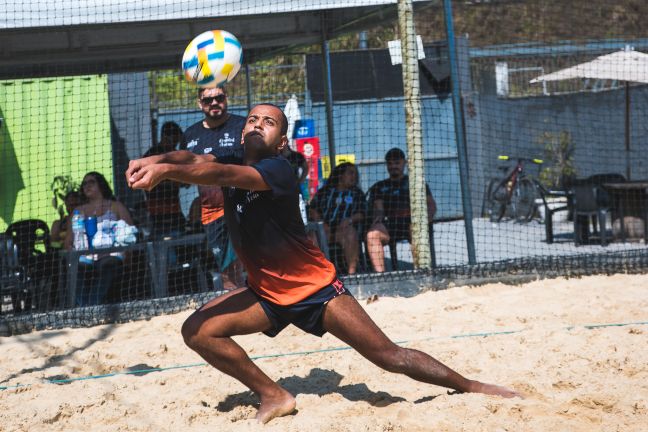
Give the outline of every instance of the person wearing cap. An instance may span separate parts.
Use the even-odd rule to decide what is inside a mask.
[[[387,179],[375,183],[368,191],[371,218],[368,222],[370,226],[367,233],[367,247],[370,260],[375,272],[384,272],[385,268],[383,247],[392,240],[407,240],[411,242],[411,218],[409,188],[409,177],[405,175],[406,157],[404,152],[398,148],[392,148],[385,154],[386,167],[389,175]],[[426,184],[428,217],[431,222],[436,212],[436,204]]]

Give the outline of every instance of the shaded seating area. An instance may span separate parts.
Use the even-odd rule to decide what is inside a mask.
[[[579,179],[572,180],[565,190],[549,190],[538,184],[538,191],[543,202],[545,218],[545,241],[550,244],[554,242],[554,215],[559,212],[568,212],[568,217],[573,223],[573,240],[576,245],[588,244],[593,241],[604,246],[608,244],[612,236],[610,232],[612,221],[616,217],[617,211],[615,203],[604,185],[608,183],[622,183],[626,181],[623,175],[616,173],[602,173]],[[559,198],[557,206],[554,198]]]
[[[110,286],[97,304],[104,304],[164,297],[224,289],[221,275],[216,271],[214,258],[207,245],[205,233],[186,234],[173,239],[169,238],[156,240],[146,239],[140,234],[135,243],[104,248],[77,250],[61,250],[52,248],[48,225],[40,219],[27,219],[11,223],[5,232],[0,234],[0,300],[1,312],[11,314],[40,312],[75,307],[79,296],[84,288],[96,283],[98,279],[97,269],[85,263],[94,256],[120,255],[123,259],[119,266],[108,271],[112,272]]]
[[[111,303],[152,298],[162,298],[170,296],[223,289],[220,274],[213,269],[214,260],[206,244],[205,234],[193,234],[172,239],[153,241],[143,241],[129,245],[92,250],[79,250],[63,251],[60,260],[58,289],[61,294],[59,307],[74,307],[77,299],[80,279],[83,275],[79,271],[79,257],[100,251],[104,254],[116,253],[125,255],[124,263],[119,272],[112,282],[104,303]]]

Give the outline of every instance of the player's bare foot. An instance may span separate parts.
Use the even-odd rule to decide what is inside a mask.
[[[506,398],[518,397],[524,400],[524,396],[520,393],[514,390],[501,386],[474,381],[474,387],[470,389],[472,393],[473,392],[499,396]]]
[[[260,406],[257,413],[256,418],[259,422],[264,424],[275,418],[291,414],[295,410],[296,404],[295,398],[288,392],[282,389],[282,393],[274,397],[270,397],[262,398]]]

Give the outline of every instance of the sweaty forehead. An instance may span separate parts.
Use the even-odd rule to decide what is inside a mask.
[[[247,117],[254,117],[252,116],[261,117],[268,117],[274,119],[275,121],[279,121],[280,115],[279,110],[272,106],[266,105],[262,105],[253,108],[249,113]]]

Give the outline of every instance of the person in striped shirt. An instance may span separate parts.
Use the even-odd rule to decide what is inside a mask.
[[[358,170],[354,163],[346,162],[334,167],[324,187],[317,192],[309,206],[309,218],[316,222],[323,221],[329,244],[336,243],[342,247],[346,264],[347,274],[355,274],[357,270],[359,254],[359,235],[362,229],[362,223],[365,219],[366,205],[365,195],[358,185]]]

